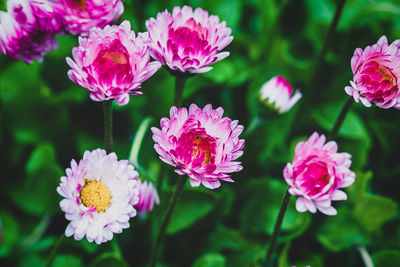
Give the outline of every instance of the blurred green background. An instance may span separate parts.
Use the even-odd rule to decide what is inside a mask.
[[[241,158],[244,170],[234,175],[235,184],[225,183],[216,191],[186,186],[169,227],[160,258],[160,266],[261,266],[286,185],[282,177],[283,166],[292,159],[295,144],[315,131],[327,134],[347,97],[344,88],[352,78],[350,60],[355,48],[374,44],[383,34],[391,41],[400,38],[400,1],[348,0],[325,58],[312,79],[317,59],[338,3],[332,0],[211,0],[201,1],[127,0],[123,19],[130,20],[135,31],[145,31],[145,20],[166,8],[171,11],[174,5],[199,6],[227,21],[233,32],[234,40],[225,50],[231,53],[228,58],[214,65],[212,71],[189,78],[184,94],[184,107],[194,103],[203,106],[208,103],[225,108],[225,115],[238,120],[246,127],[260,114],[266,113],[257,103],[257,95],[261,85],[275,75],[284,75],[295,88],[300,88],[304,96],[291,111],[283,115],[271,115],[246,137],[245,154]],[[70,56],[72,47],[77,45],[77,37],[67,35],[58,37],[60,48],[48,54],[43,64],[15,62],[4,56],[0,56],[0,148],[1,154],[0,219],[1,225],[0,266],[44,266],[53,245],[68,223],[59,207],[60,197],[55,190],[71,159],[80,159],[84,151],[104,146],[102,103],[90,101],[88,92],[67,79],[65,57]],[[399,161],[400,142],[399,111],[392,109],[366,108],[360,104],[353,104],[337,139],[339,151],[352,153],[352,169],[357,175],[356,182],[345,190],[350,198],[346,201],[333,203],[339,214],[332,218],[321,214],[296,213],[293,197],[289,205],[275,257],[277,266],[363,266],[356,244],[366,246],[377,267],[400,266]],[[106,243],[100,246],[67,238],[52,266],[144,266],[149,259],[151,247],[176,180],[172,167],[168,166],[160,173],[161,162],[153,148],[151,132],[147,131],[141,146],[139,162],[146,171],[141,175],[156,182],[164,174],[165,180],[161,203],[146,218],[131,218],[131,228],[116,236],[121,248]],[[151,119],[151,126],[159,126],[160,118],[168,115],[173,99],[174,80],[164,68],[143,84],[143,96],[133,97],[127,106],[114,108],[114,149],[120,158],[128,158],[136,131],[146,117]]]

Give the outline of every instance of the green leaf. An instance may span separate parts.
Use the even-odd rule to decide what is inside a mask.
[[[372,177],[372,172],[368,172],[364,173],[359,172],[356,176],[356,180],[354,184],[348,189],[349,193],[349,200],[352,200],[354,202],[355,206],[353,213],[354,217],[358,222],[368,232],[373,232],[379,229],[386,222],[394,218],[398,213],[398,204],[394,201],[389,198],[382,196],[374,194],[368,192],[368,184]]]
[[[367,236],[357,222],[352,219],[350,211],[346,209],[341,209],[338,215],[328,218],[324,224],[318,229],[317,234],[317,239],[326,249],[337,252],[352,247],[356,243],[360,243],[365,244],[369,242],[369,240]]]
[[[90,267],[129,267],[129,265],[123,260],[119,258],[116,254],[112,252],[108,252],[103,254],[94,260],[92,264],[90,264]]]
[[[56,188],[59,183],[59,179],[64,173],[55,160],[55,153],[54,148],[51,144],[45,143],[37,146],[30,156],[27,162],[26,169],[27,175],[25,184],[11,189],[9,193],[13,201],[22,209],[30,214],[41,215],[47,211],[54,212],[59,209],[58,195],[56,191]]]
[[[343,123],[339,131],[339,135],[347,138],[358,139],[362,139],[370,143],[370,138],[367,130],[364,123],[360,117],[353,111],[349,111],[345,118]],[[341,102],[334,102],[322,106],[312,112],[311,116],[318,124],[328,132],[333,128],[334,123],[339,115],[341,107],[345,104]]]
[[[208,214],[213,208],[215,203],[213,199],[210,195],[192,190],[190,191],[183,192],[177,204],[170,222],[165,233],[170,234],[174,234],[189,227],[202,218]]]
[[[362,202],[356,203],[356,207],[354,211],[354,215],[360,223],[368,232],[372,232],[378,230],[383,224],[396,216],[398,211],[398,207],[397,203],[390,199],[382,196],[376,195],[368,195]]]
[[[377,252],[372,255],[372,259],[376,267],[396,267],[400,266],[400,250],[396,250],[384,249]]]
[[[243,209],[240,213],[240,219],[242,230],[257,233],[263,233],[272,234],[275,223],[281,204],[283,196],[287,187],[284,182],[276,179],[266,178],[253,178],[246,186],[243,190],[243,194],[251,195],[243,205]],[[295,200],[294,197],[289,204],[288,208],[285,215],[281,230],[283,235],[290,237],[290,234],[301,234],[308,226],[310,222],[309,214],[296,212],[294,204]]]
[[[52,267],[78,267],[83,266],[82,260],[80,258],[73,255],[69,255],[65,254],[66,255],[57,255],[57,256],[54,260]]]
[[[210,253],[204,255],[198,259],[196,261],[192,266],[193,267],[222,267],[226,266],[226,259],[221,254],[215,253]]]
[[[19,235],[19,226],[16,219],[9,213],[5,211],[0,211],[0,234],[2,238],[0,240],[0,258],[7,256],[8,254],[11,250],[18,239]]]
[[[230,250],[238,251],[248,246],[247,240],[246,240],[241,232],[237,230],[227,228],[221,225],[218,225],[216,230],[209,236],[208,246],[209,250],[213,251]]]
[[[35,173],[55,162],[55,151],[52,145],[47,143],[43,144],[41,144],[37,146],[33,152],[31,154],[27,162],[26,166],[26,170],[28,175],[35,175]]]

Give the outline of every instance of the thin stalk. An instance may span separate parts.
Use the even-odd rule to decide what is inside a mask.
[[[166,169],[166,167],[164,163],[160,168],[158,175],[157,184],[157,191],[159,195],[160,199],[162,199],[162,187],[164,182],[164,178]]]
[[[183,93],[185,85],[186,79],[187,81],[187,76],[181,75],[176,75],[175,85],[174,100],[174,105],[177,106],[177,107],[181,105]]]
[[[112,100],[108,100],[103,102],[104,118],[104,124],[105,138],[106,148],[107,154],[112,152],[113,141],[112,132]]]
[[[268,249],[264,266],[266,267],[270,265],[271,257],[273,252],[276,245],[277,240],[284,217],[289,201],[291,196],[289,192],[289,187],[288,187],[283,198],[282,202],[277,219],[275,225],[273,233],[270,241],[270,245]]]
[[[318,84],[317,79],[318,75],[321,70],[321,66],[324,61],[327,52],[332,39],[336,31],[346,0],[340,0],[336,7],[334,16],[330,25],[321,50],[319,54],[311,76],[310,77],[309,86],[309,90],[304,92],[304,95],[312,96]],[[300,101],[298,110],[296,114],[296,118],[294,120],[295,124],[300,122],[301,120],[297,118],[302,114],[304,114],[304,109],[309,106],[309,102],[316,98],[314,97],[304,97],[304,101]],[[297,127],[292,127],[295,128]]]
[[[314,86],[309,89],[314,90],[315,86],[314,82],[316,79],[317,75],[320,70],[320,67],[324,60],[330,44],[333,37],[336,31],[338,23],[342,13],[346,0],[340,0],[336,8],[334,16],[329,28],[328,32],[325,38],[324,43],[319,55],[312,75],[312,79],[311,81]]]
[[[243,132],[243,137],[246,138],[253,134],[254,131],[260,127],[263,122],[263,119],[258,115],[256,115],[250,122],[248,127],[246,129],[244,133]]]
[[[123,260],[122,251],[121,253],[121,248],[115,236],[111,241],[111,244],[112,248],[119,259]]]
[[[113,138],[112,131],[113,133],[112,106],[112,101],[114,100],[103,101],[104,119],[104,130],[105,136],[106,150],[107,154],[111,153],[112,152],[113,142]],[[123,259],[123,257],[121,249],[117,239],[114,237],[111,241],[111,245],[117,256],[121,259]]]
[[[60,237],[58,239],[56,244],[53,248],[50,254],[48,261],[46,265],[46,267],[50,267],[52,264],[62,243],[65,238],[65,234],[63,232]]]
[[[140,151],[145,135],[147,131],[150,126],[153,119],[150,115],[143,120],[139,126],[133,141],[132,144],[130,152],[129,161],[132,164],[136,167],[140,166],[138,158],[139,158],[139,155]]]
[[[157,259],[157,253],[160,246],[163,240],[165,233],[167,227],[170,220],[177,201],[180,194],[185,184],[187,179],[186,175],[182,176],[179,176],[172,196],[171,197],[167,210],[167,212],[161,225],[161,227],[158,235],[156,241],[155,245],[152,252],[150,263],[150,267],[154,267],[156,265]]]
[[[363,244],[356,244],[356,246],[365,265],[365,267],[374,267],[374,264],[371,257],[368,252],[366,248]]]
[[[341,110],[341,111],[337,119],[336,120],[334,125],[329,135],[328,134],[328,139],[330,140],[334,139],[337,135],[339,130],[340,130],[341,125],[342,125],[345,118],[345,117],[350,109],[353,102],[353,98],[352,97],[348,97],[348,98]]]

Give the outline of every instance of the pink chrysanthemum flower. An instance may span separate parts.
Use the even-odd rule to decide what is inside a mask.
[[[79,46],[73,48],[72,53],[74,60],[68,57],[67,62],[71,68],[68,72],[68,76],[72,81],[89,90],[91,99],[95,101],[101,101],[113,99],[120,105],[126,105],[129,101],[129,95],[141,95],[142,93],[135,90],[141,87],[142,83],[156,72],[162,65],[158,62],[150,62],[148,33],[139,33],[137,37],[131,27],[129,21],[125,21],[120,25],[106,26],[103,30],[99,28],[92,29],[88,38],[79,37]]]
[[[315,131],[307,141],[300,142],[296,145],[294,158],[292,163],[288,163],[284,169],[283,174],[286,181],[290,186],[289,193],[296,196],[300,196],[296,202],[296,207],[297,211],[302,212],[309,211],[314,214],[318,210],[327,215],[337,215],[336,209],[331,206],[331,201],[344,200],[348,199],[346,193],[338,189],[350,186],[355,180],[355,173],[350,170],[351,160],[351,155],[347,153],[337,153],[337,143],[333,141],[325,143],[326,139],[324,135],[319,136]]]
[[[210,103],[201,109],[194,104],[192,104],[189,109],[183,108],[177,109],[174,105],[170,110],[170,118],[163,117],[160,122],[162,130],[152,127],[153,137],[155,143],[154,147],[159,155],[161,160],[175,167],[179,167],[174,171],[181,175],[187,174],[190,179],[190,184],[195,187],[201,184],[208,188],[213,189],[220,187],[220,180],[233,182],[228,173],[241,171],[242,167],[240,162],[234,161],[243,154],[244,140],[238,137],[243,130],[243,126],[238,124],[238,120],[232,121],[230,118],[222,117],[224,111],[221,107],[214,110]]]
[[[55,36],[61,26],[60,20],[57,14],[53,9],[48,1],[42,0],[9,0],[7,3],[8,12],[0,11],[0,49],[3,55],[7,54],[16,60],[22,60],[30,65],[34,59],[40,62],[42,62],[44,56],[47,52],[55,49],[59,46]]]
[[[143,182],[139,180],[138,182],[139,194],[139,201],[135,206],[136,209],[141,213],[146,212],[150,212],[153,208],[154,203],[159,204],[160,202],[159,196],[157,191],[153,184],[146,181]]]
[[[104,0],[100,1],[96,0],[53,0],[56,9],[62,19],[65,30],[73,34],[78,35],[87,36],[93,27],[97,27],[102,28],[111,23],[115,20],[120,18],[124,10],[123,2],[120,0]]]
[[[208,12],[200,8],[193,9],[187,5],[182,8],[178,7],[174,7],[171,15],[167,10],[157,14],[157,19],[151,18],[146,21],[146,26],[149,33],[152,44],[151,56],[164,65],[166,64],[171,70],[177,70],[181,72],[198,73],[207,72],[213,68],[208,66],[229,56],[229,52],[219,52],[227,46],[233,39],[230,28],[226,27],[226,21],[220,22],[218,16],[208,14]]]
[[[118,160],[115,153],[106,154],[105,150],[97,149],[91,152],[86,151],[82,159],[77,164],[75,160],[71,160],[71,168],[66,169],[66,176],[61,177],[61,184],[57,188],[57,192],[64,198],[60,203],[60,207],[65,213],[66,219],[70,221],[65,231],[65,235],[69,237],[73,235],[76,240],[80,240],[85,236],[90,243],[94,241],[98,244],[111,240],[114,233],[121,233],[123,229],[129,228],[129,219],[137,214],[134,207],[139,201],[138,197],[139,193],[137,186],[138,173],[134,170],[133,166],[128,164],[127,160]]]
[[[263,84],[263,85],[260,91],[260,99],[269,106],[276,110],[280,113],[284,113],[290,110],[298,101],[302,96],[301,92],[298,89],[292,96],[293,91],[292,87],[283,76],[275,76],[267,82]]]
[[[370,107],[372,102],[378,107],[387,109],[393,107],[400,110],[400,92],[399,88],[400,82],[400,40],[396,40],[389,45],[388,44],[386,36],[382,36],[377,43],[371,46],[368,46],[363,50],[357,47],[351,60],[351,66],[354,76],[353,81],[350,81],[351,86],[345,86],[346,93],[353,97],[356,102],[361,101],[365,106]]]

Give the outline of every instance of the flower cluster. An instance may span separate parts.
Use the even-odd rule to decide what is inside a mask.
[[[275,76],[270,80],[263,85],[260,91],[260,98],[263,102],[272,107],[272,108],[280,113],[284,113],[290,110],[298,101],[302,96],[301,92],[297,89],[294,95],[292,95],[293,91],[292,87],[283,76]]]
[[[108,0],[104,1],[88,0],[11,0],[7,1],[7,12],[0,11],[0,49],[3,54],[7,54],[16,60],[21,60],[29,64],[34,60],[41,62],[46,53],[57,48],[59,44],[55,38],[57,34],[61,34],[65,31],[75,34],[87,35],[92,27],[103,27],[121,16],[124,8],[121,0]]]
[[[48,0],[37,0],[33,1],[27,0],[9,0],[7,3],[8,12],[0,11],[0,49],[3,55],[7,54],[15,60],[21,60],[27,63],[31,64],[33,60],[42,61],[45,54],[49,51],[56,49],[58,46],[55,36],[62,26],[59,17]]]
[[[351,86],[345,86],[346,93],[354,97],[355,102],[361,101],[365,106],[370,107],[372,103],[381,108],[387,109],[393,107],[400,110],[400,91],[399,87],[400,83],[400,40],[396,40],[389,45],[386,36],[382,36],[377,43],[371,46],[368,46],[363,50],[357,47],[351,60],[351,66],[354,76],[352,81],[350,81]]]
[[[193,103],[189,109],[172,107],[170,110],[170,118],[163,117],[160,122],[161,129],[153,127],[152,130],[155,143],[154,147],[159,155],[161,160],[177,168],[175,171],[181,175],[188,175],[190,179],[190,184],[195,187],[201,184],[208,188],[214,189],[220,187],[220,180],[231,182],[233,181],[228,173],[241,171],[242,167],[240,162],[234,161],[243,154],[244,139],[239,139],[240,134],[243,130],[243,126],[238,124],[237,120],[233,121],[229,118],[223,116],[223,108],[212,109],[211,103],[207,105],[202,109]]]
[[[79,37],[79,46],[73,48],[72,53],[74,60],[67,58],[67,62],[71,69],[67,72],[70,79],[81,86],[89,90],[91,99],[95,101],[101,101],[115,99],[116,103],[123,106],[129,102],[129,95],[139,95],[142,93],[135,90],[141,87],[141,83],[154,74],[162,65],[158,62],[150,62],[148,33],[140,33],[136,36],[130,25],[129,21],[125,21],[120,25],[108,25],[103,29],[94,27],[87,38]]]
[[[335,208],[331,206],[331,201],[343,200],[347,199],[347,195],[339,189],[350,186],[355,180],[355,174],[349,169],[351,164],[351,155],[347,153],[337,153],[338,146],[334,140],[325,144],[326,139],[324,135],[320,135],[314,132],[307,141],[300,142],[296,145],[294,157],[292,163],[288,163],[284,169],[283,176],[290,187],[288,192],[296,196],[300,196],[296,202],[296,209],[300,212],[310,211],[314,213],[318,210],[327,215],[335,215],[337,212]]]

